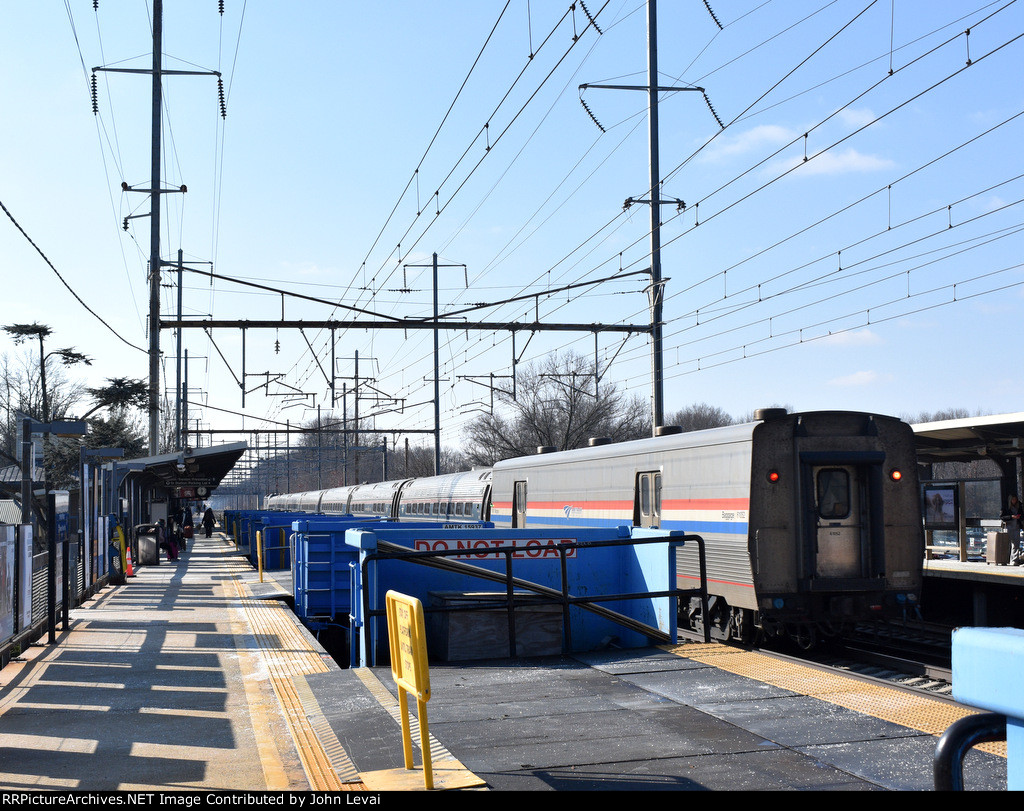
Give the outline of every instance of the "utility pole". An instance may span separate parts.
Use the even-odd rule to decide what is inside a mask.
[[[433,313],[432,323],[433,341],[433,357],[434,373],[433,377],[434,403],[434,475],[440,475],[440,396],[439,385],[440,381],[439,372],[439,316],[438,293],[438,267],[458,267],[465,268],[464,264],[439,265],[436,251],[432,256],[432,262],[430,266],[432,271]],[[409,265],[406,267],[425,267],[422,265]]]
[[[663,87],[658,85],[657,14],[657,0],[647,0],[648,74],[647,86],[593,84],[580,86],[581,91],[589,87],[595,88],[645,91],[648,95],[649,150],[650,155],[649,200],[627,199],[625,205],[626,209],[634,202],[649,203],[651,209],[650,224],[651,278],[650,308],[651,316],[652,426],[655,433],[664,420],[663,306],[664,290],[661,261],[660,209],[662,204],[661,193],[658,100],[658,92],[699,91],[711,108],[704,89],[699,87]],[[683,209],[686,205],[678,199],[666,202]]]
[[[663,309],[663,287],[661,261],[660,213],[660,174],[658,104],[657,19],[656,0],[648,0],[648,86],[651,219],[650,245],[651,249],[652,377],[652,428],[656,431],[664,422]]]
[[[143,215],[129,215],[124,222],[124,229],[128,231],[128,220],[140,216],[150,216],[150,251],[148,275],[150,296],[149,309],[149,376],[148,399],[149,425],[149,454],[154,455],[159,452],[160,404],[160,275],[161,269],[160,250],[161,194],[175,192],[185,193],[187,189],[184,185],[177,189],[162,189],[160,180],[162,104],[162,78],[166,75],[207,75],[221,77],[217,71],[162,70],[162,34],[163,0],[153,0],[153,48],[151,69],[93,67],[93,110],[97,113],[95,73],[100,71],[120,73],[151,74],[152,88],[151,115],[151,180],[149,189],[134,189],[122,181],[122,191],[148,193],[151,201],[150,213]],[[221,116],[226,115],[221,94]]]
[[[181,418],[182,402],[182,331],[179,327],[176,331],[176,377],[175,408],[175,451],[182,450],[183,435]],[[179,322],[182,318],[183,300],[182,277],[183,269],[183,252],[179,248],[177,267],[177,312]]]
[[[153,15],[152,98],[151,137],[152,141],[151,160],[150,258],[149,269],[150,295],[149,322],[149,452],[153,456],[159,453],[159,425],[160,303],[160,183],[162,92],[162,0],[154,0]]]

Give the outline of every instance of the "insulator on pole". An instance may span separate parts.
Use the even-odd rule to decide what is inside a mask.
[[[91,94],[92,108],[94,115],[98,114],[97,78],[94,71],[91,77]]]
[[[716,25],[720,30],[724,30],[723,27],[712,9],[708,0],[704,0],[704,4],[709,14],[712,18]]]
[[[601,131],[603,133],[605,132],[605,128],[601,124],[593,113],[581,95],[580,102],[583,107],[591,119],[595,124]]]
[[[713,106],[706,92],[702,93],[707,106],[712,113],[720,127],[720,128],[724,129],[724,124],[718,115]]]
[[[599,35],[603,35],[603,31],[601,29],[597,24],[593,16],[589,11],[584,2],[581,0],[580,4],[585,14],[590,22],[597,31]]]
[[[222,78],[218,75],[218,90],[219,104],[222,118],[226,118],[226,108],[223,85]]]

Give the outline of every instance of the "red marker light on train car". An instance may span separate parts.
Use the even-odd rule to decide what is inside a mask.
[[[774,483],[778,482],[780,478],[780,474],[775,470],[771,470],[767,476],[769,482]]]
[[[902,475],[901,471],[897,469],[893,469],[890,473],[890,477],[893,482],[898,482],[902,479]]]

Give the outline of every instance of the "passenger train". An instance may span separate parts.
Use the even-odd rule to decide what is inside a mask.
[[[912,428],[895,418],[865,413],[832,411],[788,414],[784,409],[764,409],[750,423],[694,432],[662,429],[656,437],[620,443],[592,439],[590,447],[505,460],[488,469],[432,477],[267,497],[266,508],[449,522],[491,521],[498,527],[582,527],[628,525],[681,530],[705,539],[710,600],[706,617],[698,599],[680,608],[680,626],[701,632],[708,623],[715,638],[749,640],[756,634],[790,636],[806,646],[855,622],[914,613],[921,588],[924,539]],[[677,574],[680,589],[700,585],[696,546],[688,543],[680,553]]]

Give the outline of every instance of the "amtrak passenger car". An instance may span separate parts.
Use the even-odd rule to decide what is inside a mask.
[[[498,527],[631,525],[681,530],[702,536],[706,544],[710,607],[706,618],[697,600],[680,612],[683,623],[700,632],[708,621],[716,638],[750,639],[756,629],[771,635],[787,634],[808,645],[821,634],[839,633],[846,624],[867,619],[896,616],[915,610],[921,587],[924,538],[919,505],[915,447],[911,427],[893,417],[849,412],[787,413],[781,409],[767,409],[753,423],[506,460],[493,467],[491,519]],[[700,585],[695,545],[688,543],[680,555],[677,574],[681,589]]]
[[[393,480],[291,494],[277,494],[266,497],[265,507],[270,510],[289,510],[328,515],[372,516],[381,518],[450,523],[485,522],[489,520],[490,504],[491,468],[463,472],[416,479]]]

